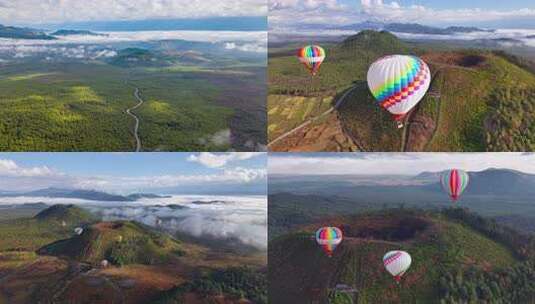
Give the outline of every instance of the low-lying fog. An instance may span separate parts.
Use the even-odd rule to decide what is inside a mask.
[[[74,204],[86,208],[96,215],[101,216],[103,220],[134,220],[156,228],[164,230],[172,234],[178,232],[198,238],[208,237],[213,239],[238,241],[244,245],[251,246],[260,250],[267,250],[267,198],[263,196],[245,196],[176,195],[163,198],[146,198],[133,202],[103,202],[79,199],[40,197],[0,197],[0,205],[18,205],[28,203],[44,203],[48,205],[59,204]]]
[[[267,53],[267,33],[260,31],[243,32],[225,31],[142,31],[140,32],[99,32],[100,36],[82,35],[61,36],[54,40],[40,40],[0,38],[0,55],[6,60],[37,56],[50,56],[50,61],[54,57],[60,57],[78,59],[100,59],[113,57],[117,55],[117,51],[125,47],[141,47],[151,44],[156,44],[162,41],[177,41],[206,42],[225,49],[253,53]]]

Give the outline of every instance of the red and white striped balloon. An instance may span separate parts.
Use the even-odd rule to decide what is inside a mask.
[[[469,182],[469,175],[465,171],[457,169],[453,169],[445,172],[441,175],[441,183],[442,187],[448,194],[453,201],[457,201],[460,196],[465,190]]]
[[[398,251],[391,251],[386,254],[383,258],[383,262],[386,269],[394,278],[398,282],[400,281],[401,277],[409,268],[411,264],[412,260],[410,255],[406,252],[397,250]]]

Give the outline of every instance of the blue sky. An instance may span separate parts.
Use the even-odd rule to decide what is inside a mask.
[[[187,19],[158,19],[136,20],[106,21],[93,21],[71,22],[52,24],[43,24],[33,25],[49,30],[66,29],[73,29],[97,31],[161,31],[184,30],[221,31],[263,31],[267,30],[267,16],[250,16],[248,17],[214,17]],[[25,24],[30,26],[32,24]]]
[[[193,188],[201,185],[204,189],[211,187],[242,187],[252,184],[258,185],[264,182],[266,177],[266,153],[261,153],[0,153],[0,190],[18,190],[23,191],[48,187],[80,188],[101,190],[110,192],[155,191],[185,186]]]
[[[482,0],[464,1],[414,0],[272,0],[270,6],[270,28],[290,28],[302,23],[337,25],[356,23],[368,20],[405,23],[412,22],[438,26],[457,25],[474,25],[498,28],[530,27],[535,29],[535,1],[520,0],[500,1],[494,0],[486,1]]]

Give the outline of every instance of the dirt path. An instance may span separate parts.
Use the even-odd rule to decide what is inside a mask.
[[[403,128],[401,144],[401,152],[407,152],[409,139],[410,139],[411,125],[416,123],[415,122],[411,122],[412,118],[415,114],[420,112],[421,103],[418,103],[414,109],[409,112],[404,122],[405,127]],[[427,143],[431,142],[437,131],[441,114],[440,92],[435,92],[435,95],[438,94],[438,99],[435,101],[439,103],[437,117],[435,121],[436,125],[431,137]],[[437,78],[437,74],[443,70],[443,66],[435,71],[432,75],[432,79],[429,88],[433,88],[434,83]],[[429,95],[431,92],[429,91],[425,94]]]
[[[356,85],[347,90],[337,101],[334,106],[322,113],[317,116],[310,119],[304,122],[298,126],[286,132],[273,140],[268,144],[268,148],[272,146],[278,142],[306,127],[312,123],[321,119],[338,109],[344,103],[345,99],[356,87]]]
[[[136,141],[136,147],[135,152],[140,152],[141,150],[141,141],[138,133],[140,120],[139,119],[135,114],[131,113],[131,111],[136,109],[141,106],[144,102],[142,98],[139,95],[139,88],[136,87],[134,93],[135,98],[138,100],[138,103],[134,106],[126,110],[127,114],[134,118],[135,122],[134,132],[134,136]]]

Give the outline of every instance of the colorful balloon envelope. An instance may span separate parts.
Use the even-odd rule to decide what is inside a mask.
[[[418,57],[402,55],[392,55],[380,58],[371,65],[368,71],[367,80],[370,91],[377,101],[379,105],[391,113],[396,121],[402,126],[401,122],[404,118],[406,114],[418,104],[424,96],[429,88],[431,80],[430,70],[426,63]]]
[[[383,262],[386,269],[394,278],[398,283],[401,279],[401,278],[409,268],[412,262],[411,256],[407,252],[398,250],[396,251],[391,251],[386,254],[383,258]]]
[[[316,241],[322,248],[325,253],[331,258],[336,248],[341,242],[343,238],[342,232],[339,228],[335,227],[323,227],[318,229],[316,233]]]
[[[469,175],[465,171],[456,169],[451,169],[453,170],[449,170],[442,174],[441,179],[441,183],[442,187],[448,194],[453,201],[457,201],[460,196],[466,188],[469,182]]]
[[[326,56],[325,50],[321,47],[316,45],[309,45],[302,48],[298,51],[298,57],[300,61],[305,65],[312,75],[316,75],[319,70],[320,66],[324,60]]]

